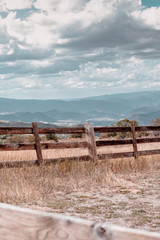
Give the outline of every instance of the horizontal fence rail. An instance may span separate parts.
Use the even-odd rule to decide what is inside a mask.
[[[92,127],[89,123],[85,123],[84,127],[80,127],[50,128],[38,128],[37,123],[32,123],[32,127],[20,127],[22,128],[14,127],[0,127],[0,135],[25,134],[33,134],[35,143],[28,143],[4,144],[0,144],[0,151],[10,151],[31,150],[35,150],[37,154],[37,160],[18,161],[6,162],[0,162],[0,167],[7,166],[9,167],[26,165],[32,165],[59,161],[70,160],[82,160],[86,161],[90,160],[96,163],[99,159],[108,158],[113,158],[134,157],[138,164],[138,156],[143,156],[156,154],[160,154],[160,149],[152,150],[138,151],[138,144],[147,143],[153,143],[160,142],[160,138],[158,137],[136,138],[136,132],[151,132],[160,131],[160,126],[135,126],[133,125],[125,127]],[[88,156],[72,157],[59,158],[49,159],[43,159],[42,154],[42,150],[53,149],[64,149],[67,148],[88,148]],[[78,134],[76,133],[86,134],[86,140],[82,141],[69,142],[41,143],[39,134]],[[115,146],[118,145],[133,145],[133,152],[107,153],[101,154],[97,154],[97,148],[105,146]],[[116,133],[119,132],[131,132],[131,138],[123,139],[106,139],[102,140],[95,137],[95,134],[102,133]]]
[[[41,240],[39,239],[48,240],[52,239],[57,240],[74,240],[78,239],[85,240],[149,240],[160,240],[160,233],[146,231],[117,226],[112,224],[106,223],[96,223],[81,219],[60,215],[49,213],[35,211],[1,203],[0,204],[0,239],[7,240],[23,240],[21,239],[30,240]]]

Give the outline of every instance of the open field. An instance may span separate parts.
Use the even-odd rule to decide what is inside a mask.
[[[88,149],[80,148],[76,149],[62,149],[64,150],[56,149],[42,150],[43,157],[44,159],[57,158],[71,157],[74,156],[88,155]],[[19,151],[0,151],[0,161],[4,161],[21,160],[35,160],[37,159],[36,152],[35,150],[31,150],[27,151],[26,150],[23,150]],[[133,146],[131,145],[120,145],[122,146],[114,145],[116,146],[98,147],[97,149],[97,153],[103,153],[124,152],[128,152],[133,151]],[[160,149],[160,143],[145,143],[143,144],[138,144],[138,151],[145,150]],[[74,141],[78,141],[76,140],[74,139]]]
[[[139,169],[136,169],[135,163],[133,158],[123,159],[107,159],[103,161],[99,161],[98,165],[94,166],[89,162],[66,162],[37,167],[38,166],[30,167],[9,169],[5,168],[0,169],[0,202],[3,202],[39,210],[66,214],[67,215],[82,217],[90,220],[101,221],[106,221],[124,226],[132,227],[156,231],[160,231],[160,155],[141,157]],[[1,161],[18,160],[27,160],[36,159],[36,155],[34,151],[19,151],[17,152],[0,152],[0,157]],[[47,150],[43,151],[44,158],[59,157],[87,154],[87,150],[83,149],[67,149],[63,150]],[[132,146],[114,147],[107,147],[99,148],[98,152],[132,151]],[[158,143],[151,144],[143,144],[137,146],[142,149],[159,148]]]

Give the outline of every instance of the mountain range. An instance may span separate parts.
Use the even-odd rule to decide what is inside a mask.
[[[123,93],[90,97],[86,98],[79,99],[61,100],[26,100],[14,99],[0,98],[0,121],[8,121],[23,122],[30,123],[34,121],[52,124],[61,125],[69,125],[82,124],[86,121],[88,121],[95,126],[103,126],[115,124],[118,120],[122,119],[127,118],[131,120],[137,120],[140,125],[145,125],[150,124],[151,121],[157,118],[160,118],[160,91],[150,91],[144,92]]]

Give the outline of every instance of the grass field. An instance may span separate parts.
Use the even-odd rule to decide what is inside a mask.
[[[106,221],[124,226],[145,229],[155,231],[160,231],[160,155],[144,157],[139,158],[140,164],[138,169],[137,169],[133,158],[123,159],[107,159],[99,162],[96,166],[88,162],[66,162],[41,166],[8,169],[4,168],[0,169],[0,202],[3,202],[24,207],[45,211],[60,213],[67,215],[82,217],[90,220],[101,221]],[[36,159],[36,155],[34,151],[21,151],[17,152],[0,152],[0,161],[19,160],[27,160]],[[83,149],[68,149],[64,150],[47,150],[43,151],[43,158],[60,157],[87,154],[87,150]],[[109,152],[132,151],[132,146],[124,146],[122,147],[116,146],[114,147],[107,147],[99,148],[98,152]],[[138,150],[151,149],[155,149],[159,148],[158,143],[154,144],[143,144],[138,146]]]

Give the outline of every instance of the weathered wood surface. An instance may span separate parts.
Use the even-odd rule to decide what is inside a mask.
[[[65,128],[38,128],[39,130],[39,134],[52,134],[56,133],[59,134],[63,134],[80,133],[85,133],[85,128],[83,127],[78,128],[74,127],[72,128],[67,128],[63,127]],[[0,135],[11,134],[33,134],[33,129],[30,127],[19,127],[21,128],[15,127],[0,127]]]
[[[67,142],[51,143],[41,143],[41,148],[42,150],[47,149],[56,149],[73,148],[86,148],[87,146],[87,142],[83,141],[81,142]],[[27,144],[0,144],[0,151],[10,151],[27,150],[34,150],[36,149],[36,145],[34,144],[30,144],[25,143]]]
[[[88,145],[86,141],[81,141],[79,142],[66,142],[50,143],[41,143],[41,148],[44,149],[57,149],[72,148],[86,148]]]
[[[112,132],[131,132],[131,131],[130,127],[94,127],[94,131],[95,133]],[[135,126],[135,131],[160,131],[160,126],[137,126],[136,128]]]
[[[41,148],[42,150],[47,149],[56,149],[75,148],[85,148],[88,146],[86,141],[81,141],[77,142],[67,142],[49,143],[41,143]],[[20,144],[0,144],[0,151],[10,151],[29,150],[35,150],[36,148],[35,144],[25,143],[27,144],[23,143],[24,144],[18,143]],[[114,140],[96,140],[96,146],[99,147],[115,145],[125,145],[132,144],[132,139],[118,139]],[[148,143],[160,142],[160,138],[136,138],[137,144]]]
[[[114,132],[130,132],[131,131],[130,127],[94,127],[94,132],[97,133]]]
[[[35,137],[35,141],[36,151],[38,162],[40,165],[43,161],[42,153],[41,149],[41,145],[40,141],[39,132],[38,128],[37,123],[33,122],[32,124],[34,137]]]
[[[55,134],[53,133],[61,134],[65,134],[80,133],[85,133],[85,128],[83,127],[75,128],[77,127],[68,128],[70,127],[65,127],[63,128],[39,128],[39,134]]]
[[[26,150],[35,150],[36,148],[35,144],[0,144],[0,151],[11,151]]]
[[[132,144],[132,139],[117,139],[113,140],[96,140],[96,146],[99,147],[104,146],[119,145]]]
[[[0,127],[0,135],[13,134],[33,134],[33,129],[31,128],[25,127],[21,128],[17,127]]]
[[[77,142],[67,142],[49,143],[41,143],[41,148],[42,150],[47,149],[56,149],[75,148],[85,148],[88,146],[86,141],[81,141]],[[20,143],[18,144],[0,144],[0,151],[10,151],[27,150],[35,150],[36,148],[35,144],[25,143]],[[96,140],[96,146],[98,147],[116,145],[123,145],[132,144],[132,139],[117,139],[113,140]],[[160,138],[136,138],[137,144],[148,143],[160,142]]]
[[[88,221],[76,218],[65,216],[42,212],[34,211],[0,203],[0,239],[3,240],[61,240],[143,240],[160,240],[160,234],[151,232],[121,227],[114,225],[106,223],[95,223]]]
[[[135,156],[137,158],[138,155],[141,156],[157,154],[160,154],[160,149],[155,150],[137,151],[137,144],[145,143],[149,143],[160,142],[160,138],[136,138],[135,131],[160,131],[160,126],[144,126],[136,127],[132,132],[130,127],[96,127],[92,128],[92,126],[85,122],[85,127],[75,128],[38,128],[36,123],[32,123],[32,128],[25,127],[21,128],[13,127],[0,127],[0,134],[34,134],[35,138],[35,143],[33,144],[25,143],[27,144],[0,144],[0,151],[7,151],[30,150],[36,150],[37,153],[38,163],[40,163],[43,161],[42,154],[42,150],[53,149],[78,148],[84,148],[88,146],[89,152],[89,156],[73,157],[61,158],[61,161],[76,159],[85,160],[89,158],[96,162],[98,158],[103,159],[104,157],[109,158],[116,158],[131,157]],[[86,132],[88,140],[87,141],[73,142],[44,143],[40,143],[39,134],[44,134],[55,133],[62,134],[79,133],[83,133]],[[117,153],[97,154],[97,147],[115,145],[122,145],[124,144],[133,144],[134,150],[134,154],[133,152]],[[97,133],[102,132],[118,132],[123,131],[132,133],[132,139],[97,140],[95,140],[94,131]],[[13,162],[6,162],[6,166],[18,166],[17,161]],[[35,164],[35,162],[29,161],[19,161],[21,166],[23,164],[21,163],[28,164],[25,162],[29,162],[29,165]],[[49,162],[55,162],[60,161],[59,157],[58,159],[54,159],[46,160]],[[4,162],[0,163],[0,167],[5,166]]]
[[[50,134],[54,133],[61,134],[82,133],[85,133],[85,128],[83,127],[77,127],[79,128],[73,127],[66,127],[64,128],[39,128],[39,134]],[[33,130],[32,127],[0,127],[0,133],[1,135],[10,134],[33,134]],[[93,128],[95,133],[116,132],[129,132],[131,131],[130,127],[95,127]],[[160,126],[137,126],[136,128],[135,126],[135,131],[160,131]]]
[[[157,150],[150,150],[138,151],[138,155],[140,156],[153,155],[160,154],[160,149],[155,149]]]
[[[38,161],[36,160],[24,160],[20,161],[6,161],[0,162],[0,168],[5,167],[18,167],[29,166],[38,165]],[[89,161],[90,159],[89,155],[83,155],[81,156],[76,156],[60,158],[47,159],[43,159],[43,164],[55,163],[67,161]],[[134,157],[134,152],[121,152],[117,153],[113,153],[101,154],[97,154],[99,160],[106,159],[124,158],[128,158]],[[158,150],[152,150],[138,151],[138,156],[154,155],[159,154],[160,154],[160,149],[156,149]]]
[[[132,144],[133,142],[131,138],[127,139],[122,139],[106,140],[96,140],[96,143],[97,147],[104,146],[115,145],[119,145]],[[160,138],[136,138],[136,140],[137,144],[148,143],[160,142]]]
[[[136,126],[135,129],[135,131],[160,131],[160,126]]]
[[[39,165],[38,160],[23,160],[19,161],[0,161],[0,168],[5,167],[11,167],[9,168],[19,167],[30,166]],[[79,156],[75,156],[69,157],[57,158],[47,159],[43,159],[43,164],[58,163],[66,161],[89,161],[89,156],[87,155],[83,155]]]
[[[89,156],[91,161],[96,162],[97,162],[98,158],[97,156],[97,152],[95,138],[94,130],[91,125],[90,123],[86,122],[84,126],[85,126],[85,130],[87,138],[88,150]]]
[[[138,156],[137,143],[135,130],[135,126],[133,122],[131,125],[131,133],[133,145],[134,157],[138,162]]]
[[[116,153],[112,153],[102,154],[98,154],[98,158],[101,159],[103,159],[106,158],[104,159],[109,158],[107,159],[112,158],[110,159],[115,158],[121,158],[134,157],[134,152],[118,152]]]

